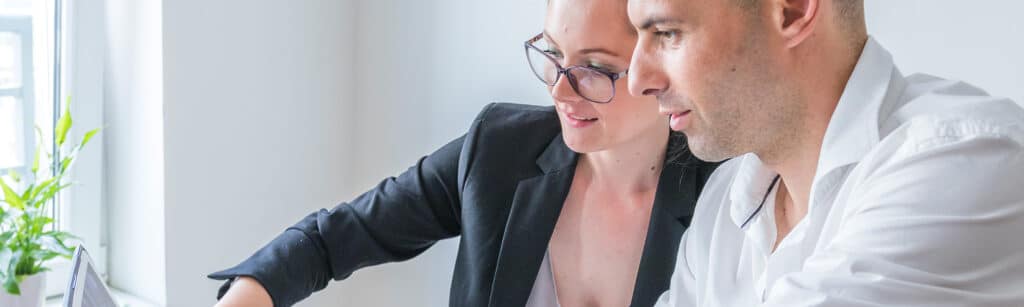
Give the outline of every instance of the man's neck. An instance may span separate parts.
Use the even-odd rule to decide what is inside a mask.
[[[779,174],[782,184],[780,188],[784,187],[785,191],[792,200],[794,208],[793,212],[805,212],[809,202],[810,191],[818,165],[819,158],[824,131],[823,127],[818,134],[810,130],[804,135],[803,140],[799,145],[795,145],[782,153],[785,157],[769,158],[764,161],[767,167]]]
[[[803,53],[800,62],[804,64],[797,67],[814,71],[798,71],[794,73],[796,81],[794,90],[804,102],[798,102],[806,109],[798,127],[789,128],[799,132],[783,144],[769,144],[765,151],[757,153],[767,167],[779,174],[793,203],[794,212],[807,212],[811,189],[817,169],[825,134],[834,112],[843,94],[860,56],[860,50],[852,51],[842,41],[822,39],[809,47],[835,51],[813,53],[822,56],[807,56]],[[866,42],[867,36],[861,40]]]

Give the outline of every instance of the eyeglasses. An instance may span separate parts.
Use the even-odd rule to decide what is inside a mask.
[[[594,103],[609,103],[615,95],[615,81],[623,77],[628,71],[613,73],[586,66],[572,66],[563,68],[552,55],[549,48],[534,45],[542,41],[543,34],[539,34],[524,43],[527,59],[531,69],[537,78],[549,86],[555,86],[562,75],[566,76],[572,89],[583,98]]]

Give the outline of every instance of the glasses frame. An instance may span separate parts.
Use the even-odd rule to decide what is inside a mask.
[[[572,89],[576,94],[588,101],[600,104],[608,103],[613,100],[616,94],[616,89],[615,82],[627,74],[628,70],[618,73],[613,73],[585,66],[575,65],[563,68],[561,64],[547,53],[533,44],[543,39],[545,34],[541,33],[524,42],[524,46],[528,63],[533,74],[543,83],[549,86],[555,86],[560,79],[562,75],[566,75]],[[586,96],[581,93],[575,75],[571,72],[577,69],[584,70],[597,73],[605,76],[610,79],[612,94],[607,100],[596,100]],[[530,55],[531,49],[538,52],[554,64],[556,69],[557,73],[552,83],[548,83],[534,68]]]

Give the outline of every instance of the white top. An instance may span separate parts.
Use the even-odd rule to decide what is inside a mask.
[[[873,39],[869,39],[826,131],[806,216],[771,254],[776,236],[774,197],[764,197],[776,175],[751,153],[724,163],[711,177],[699,200],[691,227],[683,237],[670,289],[659,298],[658,306],[929,306],[1024,306],[1024,111],[1010,100],[993,98],[967,84],[920,75],[905,77],[894,67],[890,54]]]
[[[525,307],[560,307],[557,298],[557,292],[550,261],[550,257],[548,252],[546,252],[543,259],[529,297]]]

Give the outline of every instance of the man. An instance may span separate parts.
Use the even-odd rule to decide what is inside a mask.
[[[993,98],[969,85],[921,75],[905,77],[894,65],[888,52],[866,34],[862,0],[629,0],[629,19],[640,32],[630,71],[630,89],[634,94],[657,95],[663,112],[671,117],[672,129],[685,132],[694,155],[713,162],[728,159],[711,178],[698,203],[692,226],[683,238],[670,290],[659,298],[660,306],[1024,306],[1024,137],[1024,110],[1009,100]]]

